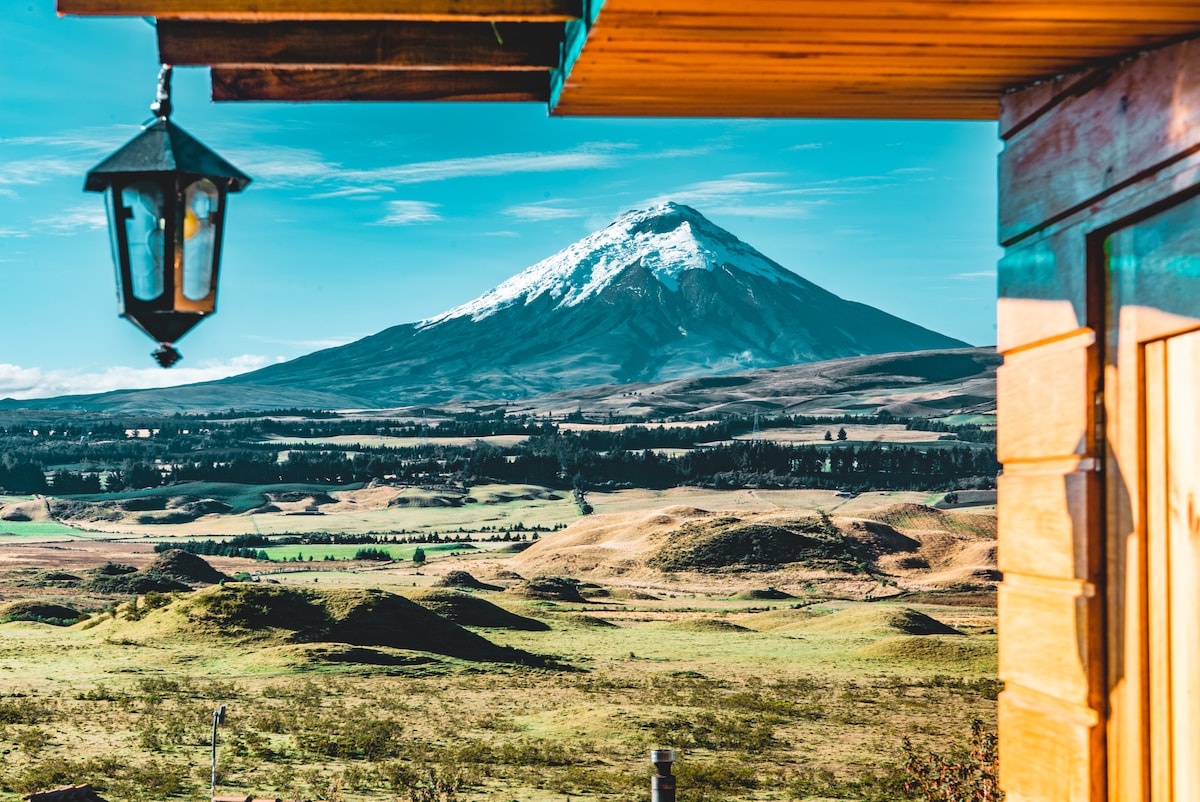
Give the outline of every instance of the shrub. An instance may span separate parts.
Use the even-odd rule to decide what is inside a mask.
[[[998,739],[996,733],[984,731],[983,722],[977,719],[971,722],[970,753],[947,758],[933,753],[919,754],[907,736],[903,739],[904,769],[910,777],[904,788],[911,793],[915,791],[924,802],[959,802],[967,799],[973,802],[999,802],[1005,798],[998,784]]]

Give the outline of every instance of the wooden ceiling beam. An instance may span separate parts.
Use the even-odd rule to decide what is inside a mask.
[[[295,69],[235,69],[218,67],[212,70],[212,99],[221,101],[464,101],[547,102],[550,94],[550,71],[478,71]]]
[[[273,21],[387,20],[402,21],[563,22],[581,18],[583,0],[58,0],[58,12],[63,15],[152,17],[163,20],[266,22]]]
[[[276,66],[405,69],[547,70],[558,66],[564,27],[562,23],[515,23],[349,22],[291,22],[243,23],[191,22],[164,20],[157,25],[160,58],[164,64],[257,68]]]
[[[1147,20],[1168,20],[1197,22],[1199,10],[1194,2],[1149,0],[1062,0],[1055,2],[1040,0],[855,0],[851,3],[840,0],[741,0],[734,11],[726,0],[617,0],[605,4],[601,11],[602,16],[614,12],[638,14],[649,20],[658,15],[704,17],[735,14],[747,19],[758,18],[769,23],[789,16],[839,18],[845,20],[883,19],[892,21],[923,20],[930,24],[945,20],[1023,20],[1062,23],[1106,21],[1136,22]]]

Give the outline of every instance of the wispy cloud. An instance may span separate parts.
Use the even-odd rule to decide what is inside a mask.
[[[801,151],[822,149],[824,147],[824,143],[816,142],[812,142],[808,143],[802,143],[791,146],[786,149],[788,151]]]
[[[982,270],[984,271],[966,272],[952,275],[948,278],[959,280],[988,279],[994,279],[998,276],[996,270]]]
[[[27,367],[11,364],[0,364],[0,398],[30,399],[66,395],[89,394],[124,389],[142,389],[171,386],[219,379],[256,369],[280,360],[258,355],[241,355],[227,361],[208,361],[193,367],[177,367],[167,371],[157,368],[135,368],[123,366],[113,366],[91,372]]]
[[[521,173],[533,173],[605,168],[616,165],[616,154],[604,150],[588,148],[559,152],[540,152],[506,153],[475,157],[468,157],[421,162],[347,173],[345,177],[369,177],[376,181],[403,184],[434,182],[457,178],[497,176]]]
[[[693,183],[652,199],[650,204],[674,201],[694,206],[707,214],[719,214],[729,216],[762,217],[777,219],[797,219],[809,216],[813,207],[823,204],[823,200],[798,200],[794,198],[795,188],[778,180],[784,176],[778,173],[741,173],[707,181]]]
[[[584,210],[563,207],[560,200],[553,200],[522,204],[510,207],[504,210],[504,214],[524,221],[533,222],[577,218],[587,216],[588,212]]]
[[[385,193],[392,192],[392,187],[380,185],[372,186],[355,186],[342,188],[314,194],[307,197],[306,200],[316,200],[338,198],[346,198],[356,200],[377,200]]]
[[[0,163],[0,185],[11,186],[29,186],[41,184],[54,179],[66,176],[79,176],[91,166],[91,160],[56,156],[48,156],[14,160]]]
[[[376,223],[376,225],[395,226],[434,222],[444,219],[435,210],[439,205],[424,201],[408,200],[395,200],[386,202],[387,215]]]
[[[81,231],[99,230],[107,227],[107,219],[105,209],[97,203],[85,205],[81,204],[67,208],[57,213],[52,217],[40,219],[33,224],[34,230],[60,236],[71,235]]]
[[[28,230],[11,227],[0,227],[0,238],[27,238],[31,235]]]

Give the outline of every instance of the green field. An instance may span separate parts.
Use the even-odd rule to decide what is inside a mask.
[[[96,537],[95,533],[88,533],[55,521],[12,521],[0,520],[0,544],[10,537],[32,539],[61,538],[83,538]]]

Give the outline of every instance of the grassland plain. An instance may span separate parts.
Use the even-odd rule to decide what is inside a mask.
[[[28,596],[91,610],[91,618],[68,628],[24,621],[0,624],[0,800],[69,782],[95,782],[113,802],[206,798],[211,711],[219,704],[229,705],[229,722],[221,731],[219,791],[352,802],[401,796],[433,772],[465,781],[460,799],[476,802],[547,802],[568,798],[612,802],[646,798],[650,747],[679,747],[680,800],[904,800],[901,737],[944,754],[962,749],[975,717],[994,728],[996,680],[994,593],[925,592],[869,603],[818,595],[773,600],[759,590],[764,574],[752,570],[720,574],[655,572],[584,580],[584,602],[522,598],[506,591],[432,592],[428,589],[451,571],[464,569],[500,586],[512,585],[533,559],[525,554],[448,557],[434,551],[429,566],[344,564],[269,576],[279,590],[394,591],[430,605],[499,646],[554,658],[548,663],[481,661],[379,645],[342,642],[273,626],[215,630],[186,624],[192,594],[157,594],[137,600],[83,598],[71,586],[28,587],[28,569],[3,571],[5,600]],[[929,494],[885,494],[863,501],[801,491],[740,491],[713,500],[713,508],[776,513],[844,505],[853,516],[885,503],[899,526],[927,527],[944,519],[908,506],[940,499]],[[644,511],[696,501],[700,494],[628,491],[611,496],[615,505]],[[88,540],[69,553],[83,565],[141,545]],[[565,519],[575,507],[567,501],[512,499],[479,508],[511,510],[544,503]],[[989,537],[986,513],[974,527],[952,517],[970,542]],[[252,560],[213,559],[226,574],[253,568]],[[541,626],[471,627],[470,621],[509,623],[518,617]],[[53,557],[65,545],[18,545]],[[542,540],[571,537],[571,528]],[[391,506],[390,516],[414,511]]]

